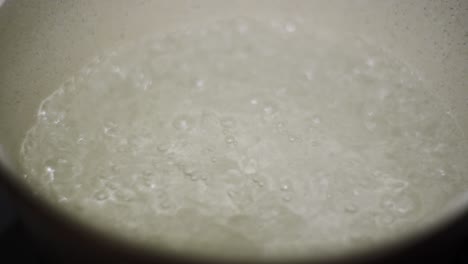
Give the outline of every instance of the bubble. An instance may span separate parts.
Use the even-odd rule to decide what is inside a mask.
[[[109,196],[108,196],[107,192],[103,191],[99,191],[94,194],[94,198],[99,201],[103,201],[107,199],[108,199]]]
[[[117,136],[118,128],[117,124],[113,122],[109,122],[104,125],[103,130],[104,134],[110,137],[115,137]]]
[[[366,61],[367,66],[372,67],[376,66],[375,65],[375,60],[372,58],[368,58]]]
[[[315,125],[319,125],[321,123],[321,119],[319,117],[315,117],[313,118],[313,122]]]
[[[133,192],[133,191],[126,189],[118,189],[114,194],[114,195],[117,199],[121,201],[130,202],[134,200],[135,196]]]
[[[421,207],[421,203],[417,195],[413,194],[404,193],[393,196],[391,195],[384,195],[381,200],[380,204],[383,209],[393,212],[401,216],[407,216],[419,213]]]
[[[439,175],[443,177],[445,177],[447,174],[445,170],[443,169],[439,169],[437,170],[438,174]]]
[[[186,165],[183,168],[183,173],[188,176],[192,176],[196,173],[197,169],[194,167],[196,166]]]
[[[287,32],[292,33],[296,31],[296,25],[290,22],[288,22],[285,27],[285,28]]]
[[[50,166],[46,166],[45,168],[45,172],[46,176],[51,180],[49,181],[54,181],[55,179],[55,170],[54,168]]]
[[[38,115],[39,120],[45,120],[43,121],[47,120],[47,112],[44,110],[39,110],[37,115]]]
[[[158,151],[161,152],[167,152],[170,148],[171,147],[167,144],[159,144],[157,147]]]
[[[252,179],[254,183],[258,185],[259,187],[263,187],[265,185],[261,180],[257,178],[254,178]]]
[[[352,204],[347,204],[349,205],[346,205],[344,209],[345,211],[346,212],[352,214],[356,213],[358,211],[358,207],[356,205]]]
[[[289,185],[285,184],[281,186],[281,190],[284,191],[288,191],[290,189]]]
[[[44,174],[50,182],[65,183],[68,181],[71,181],[75,176],[81,173],[82,169],[80,165],[76,165],[63,158],[58,158],[57,160],[49,159],[44,162]]]
[[[205,81],[200,79],[197,79],[195,83],[196,87],[200,88],[204,87],[205,83]]]
[[[381,225],[385,226],[390,225],[395,221],[395,217],[389,214],[380,214],[376,216],[376,222],[380,225]]]
[[[238,32],[242,34],[246,33],[247,32],[249,28],[247,24],[245,23],[239,23],[238,27],[237,28]]]
[[[185,115],[182,115],[175,118],[172,124],[174,128],[178,130],[185,131],[190,130],[193,126],[193,121],[189,116]]]
[[[321,144],[316,140],[312,140],[309,142],[310,146],[315,147],[317,147]]]
[[[153,171],[151,170],[144,170],[142,173],[143,176],[150,177],[148,176],[153,176]]]
[[[117,174],[121,172],[123,168],[121,167],[123,166],[114,163],[110,163],[109,167],[110,167],[111,172],[115,173]]]
[[[80,144],[85,144],[86,140],[83,136],[80,136],[76,141],[77,144],[82,145]]]
[[[252,105],[257,105],[258,104],[258,100],[254,98],[255,99],[251,99],[250,102]]]
[[[241,165],[242,167],[243,172],[246,174],[255,174],[257,171],[257,162],[255,159],[249,158],[251,159],[244,159]]]
[[[151,179],[143,179],[143,186],[153,189],[157,188],[156,187],[156,184],[154,183],[153,182]]]
[[[117,190],[119,186],[118,184],[111,182],[107,182],[105,185],[107,188],[113,191]]]
[[[227,128],[231,128],[235,127],[236,123],[235,119],[231,117],[224,117],[226,118],[222,118],[220,122],[223,127]]]
[[[169,209],[171,207],[169,202],[167,201],[161,203],[161,207],[164,209]]]
[[[384,178],[383,180],[386,186],[387,186],[394,192],[401,192],[405,190],[409,185],[409,184],[407,181],[394,178]],[[379,174],[376,174],[374,172],[374,175],[379,175]],[[380,175],[386,175],[384,174],[380,174]]]
[[[315,79],[315,72],[312,70],[308,70],[304,73],[305,75],[307,80],[312,81]]]
[[[376,129],[377,125],[378,124],[372,121],[368,120],[366,121],[365,122],[365,126],[368,130],[372,132],[373,131]]]
[[[272,104],[266,104],[263,109],[264,113],[267,115],[272,115],[276,113],[277,112],[277,108],[276,105]]]
[[[414,197],[408,196],[401,196],[397,201],[396,207],[395,208],[398,213],[403,214],[408,214],[416,210],[418,206],[418,204],[417,206],[418,201],[416,201]]]
[[[227,194],[230,198],[234,198],[235,196],[235,192],[231,190],[229,190],[228,192],[227,190]]]
[[[236,141],[235,137],[231,136],[227,136],[225,139],[225,141],[227,144],[232,145],[236,144]]]

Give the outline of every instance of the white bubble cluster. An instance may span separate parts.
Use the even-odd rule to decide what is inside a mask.
[[[240,254],[266,256],[320,252],[329,247],[339,252],[389,239],[429,218],[451,198],[466,189],[467,153],[462,136],[453,119],[439,104],[436,97],[427,92],[417,74],[409,67],[357,37],[319,33],[292,22],[263,23],[258,21],[243,19],[219,22],[210,27],[152,36],[127,47],[119,48],[97,58],[42,103],[36,122],[25,138],[21,154],[26,179],[49,197],[71,212],[93,220],[100,226],[140,241],[163,243],[175,249],[194,250],[209,254]]]

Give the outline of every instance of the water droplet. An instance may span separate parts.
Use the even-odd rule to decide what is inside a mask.
[[[290,187],[288,187],[290,186],[286,184],[282,186],[281,185],[281,190],[284,191],[288,191]]]
[[[251,99],[250,102],[252,105],[257,105],[258,104],[258,100],[254,98],[255,99]]]
[[[283,201],[287,202],[291,201],[291,197],[288,195],[284,196],[282,198]]]
[[[211,160],[210,158],[211,162],[216,163],[217,162],[217,158],[215,157],[211,157]]]
[[[198,180],[198,176],[196,175],[191,175],[191,177],[190,177],[192,181],[197,181]]]
[[[289,135],[288,140],[291,142],[295,142],[299,139],[298,138],[292,135]]]

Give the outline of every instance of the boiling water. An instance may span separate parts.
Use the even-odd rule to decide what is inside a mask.
[[[205,254],[273,256],[338,252],[387,240],[434,218],[434,213],[456,194],[466,190],[463,136],[452,116],[424,85],[424,80],[411,68],[382,50],[357,37],[338,35],[328,31],[306,28],[297,20],[268,23],[239,19],[217,23],[207,27],[151,36],[133,44],[111,50],[95,59],[42,102],[36,122],[26,136],[21,153],[27,180],[56,203],[85,219],[91,219],[99,226],[141,242],[158,244],[177,250],[194,250]]]

